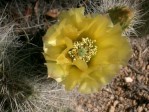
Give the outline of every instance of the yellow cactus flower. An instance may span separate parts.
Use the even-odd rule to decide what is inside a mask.
[[[48,29],[43,39],[44,47],[44,52],[43,54],[45,58],[48,71],[48,76],[58,81],[65,85],[66,90],[71,90],[76,87],[82,93],[90,93],[97,92],[99,88],[103,85],[107,84],[115,75],[120,69],[122,65],[126,65],[131,55],[131,47],[126,37],[122,37],[122,30],[120,24],[113,25],[108,15],[84,15],[84,8],[74,8],[67,11],[62,12],[59,17],[59,21],[54,25]]]

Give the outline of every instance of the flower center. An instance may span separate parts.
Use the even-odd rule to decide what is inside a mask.
[[[97,51],[97,46],[95,44],[96,40],[92,40],[87,37],[88,38],[82,38],[82,40],[80,41],[75,41],[73,44],[73,48],[68,51],[69,56],[74,60],[76,60],[78,58],[86,62],[89,62],[92,56],[96,55]]]

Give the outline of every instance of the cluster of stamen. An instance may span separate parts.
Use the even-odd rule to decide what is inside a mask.
[[[92,40],[87,37],[86,38],[82,38],[82,40],[80,41],[75,41],[73,44],[73,48],[72,49],[68,51],[69,56],[73,59],[71,60],[75,60],[79,58],[80,59],[86,62],[89,62],[92,56],[96,55],[97,51],[97,46],[95,44],[96,41],[94,40]]]

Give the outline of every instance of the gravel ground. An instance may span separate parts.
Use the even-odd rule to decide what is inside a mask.
[[[119,75],[116,76],[111,83],[102,89],[99,93],[88,95],[80,95],[77,100],[77,112],[149,112],[149,36],[145,36],[147,37],[139,38],[133,38],[131,39],[131,43],[133,47],[133,53],[132,57],[129,62],[129,64],[120,71]]]

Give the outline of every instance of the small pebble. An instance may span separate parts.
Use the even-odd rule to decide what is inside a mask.
[[[142,112],[143,110],[143,109],[140,105],[137,109],[137,112]]]
[[[116,100],[115,102],[114,100],[114,107],[116,107],[116,105],[120,102]]]
[[[115,112],[115,107],[113,106],[111,106],[109,112]]]
[[[128,83],[134,82],[132,81],[134,80],[130,77],[125,77],[125,81]]]
[[[111,95],[110,99],[113,100],[114,99],[114,95]]]
[[[122,101],[125,99],[122,97],[119,98],[121,102]]]
[[[94,112],[98,112],[98,109],[96,108],[94,108]]]
[[[88,109],[89,108],[90,108],[94,107],[90,104],[87,104]]]
[[[147,70],[149,70],[149,65],[147,65]]]

